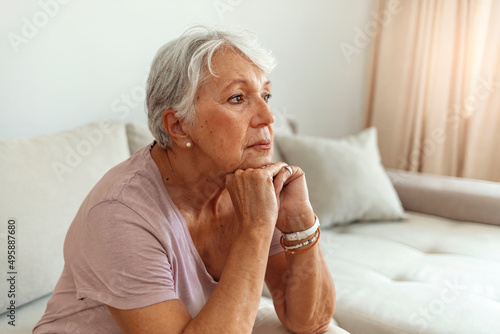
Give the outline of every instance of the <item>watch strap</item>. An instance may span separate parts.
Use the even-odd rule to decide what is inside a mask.
[[[316,232],[320,225],[319,219],[315,214],[315,221],[313,225],[309,228],[305,230],[296,232],[287,233],[283,233],[283,238],[288,241],[297,241],[308,238],[308,237],[312,235]]]

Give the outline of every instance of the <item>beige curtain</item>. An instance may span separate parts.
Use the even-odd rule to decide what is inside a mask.
[[[377,30],[371,34],[373,39],[366,113],[366,126],[377,126],[379,133],[379,144],[384,165],[388,167],[430,173],[500,181],[500,0],[407,0],[397,1],[379,0]]]

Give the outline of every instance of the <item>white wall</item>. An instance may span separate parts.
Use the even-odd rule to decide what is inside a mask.
[[[279,64],[270,77],[273,83],[272,109],[296,118],[301,133],[335,137],[356,132],[362,128],[367,50],[361,47],[348,63],[339,46],[342,41],[353,45],[356,27],[363,27],[370,19],[373,4],[372,0],[252,0],[187,0],[181,1],[147,0],[140,1],[126,0],[32,0],[16,1],[0,0],[0,138],[15,137],[56,132],[91,121],[106,118],[145,121],[143,84],[151,61],[160,46],[194,24],[238,24],[256,33],[263,46],[272,50]]]

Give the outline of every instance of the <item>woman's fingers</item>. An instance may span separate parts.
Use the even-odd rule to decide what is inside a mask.
[[[290,166],[283,162],[279,162],[257,168],[240,169],[226,176],[226,185],[231,197],[234,206],[240,218],[249,218],[253,220],[264,217],[271,217],[276,215],[280,209],[286,209],[290,208],[294,211],[302,211],[303,199],[307,197],[307,190],[303,184],[304,183],[302,170],[295,166]],[[254,209],[259,207],[259,211]]]
[[[274,225],[282,231],[294,231],[301,230],[304,224],[308,224],[313,211],[309,201],[304,172],[299,167],[290,166],[283,162],[279,162],[257,168],[251,168],[244,170],[237,170],[232,174],[228,174],[226,182],[233,204],[241,222],[246,226],[256,226],[251,222],[266,222]],[[307,217],[307,222],[303,222],[301,217]]]
[[[272,174],[273,178],[276,177],[278,173],[280,173],[283,168],[285,168],[285,166],[289,166],[284,162],[278,162],[265,166],[263,166],[260,168],[270,172]]]
[[[284,186],[293,181],[294,172],[293,167],[286,164],[284,164],[275,176],[273,181],[275,193],[278,198]]]
[[[300,176],[297,172],[298,168],[296,167],[290,166],[284,162],[278,162],[262,166],[259,168],[251,168],[244,170],[237,170],[233,173],[228,175],[227,182],[231,182],[235,174],[250,173],[255,173],[266,176],[266,180],[272,180],[276,197],[278,200],[281,191],[285,185],[292,181],[298,176]]]
[[[234,207],[241,221],[255,222],[260,221],[268,221],[274,225],[276,221],[278,209],[277,202],[277,198],[273,190],[273,171],[259,168],[255,169],[250,168],[245,170],[237,170],[232,174],[226,175],[226,185],[230,195]]]

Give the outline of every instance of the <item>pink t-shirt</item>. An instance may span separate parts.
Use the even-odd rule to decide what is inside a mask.
[[[65,240],[64,251],[65,266],[44,314],[32,333],[121,333],[106,305],[121,309],[140,308],[171,299],[181,299],[193,317],[201,310],[217,285],[206,269],[195,247],[183,218],[164,187],[159,170],[150,155],[151,145],[140,150],[128,159],[110,170],[96,185],[85,199],[69,229]],[[279,241],[280,232],[275,230],[270,249],[270,256],[282,251]]]

